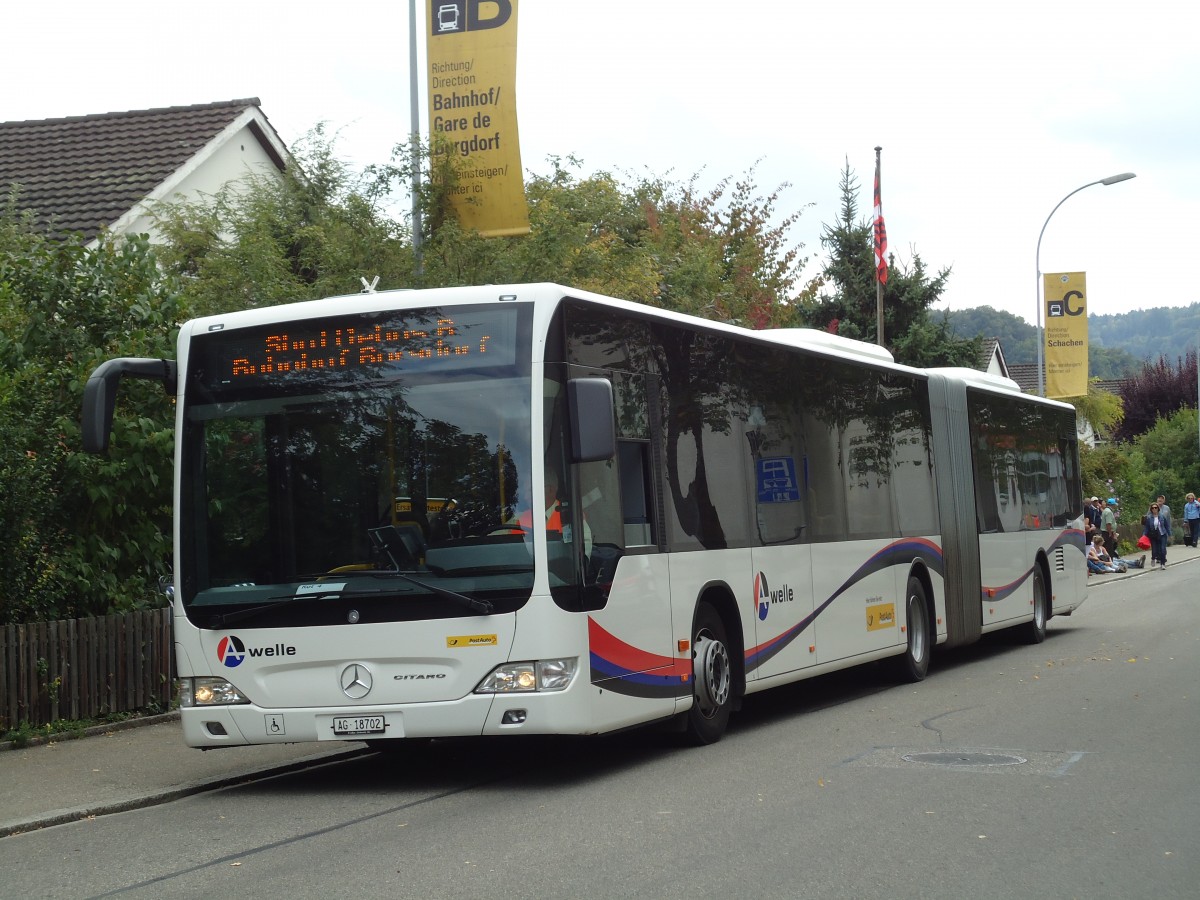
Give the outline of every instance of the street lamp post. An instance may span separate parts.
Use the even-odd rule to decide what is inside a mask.
[[[1043,346],[1044,342],[1042,326],[1042,274],[1040,268],[1040,247],[1043,235],[1050,220],[1059,207],[1070,197],[1086,188],[1096,185],[1110,185],[1137,177],[1134,172],[1126,172],[1088,183],[1068,193],[1051,211],[1044,223],[1038,237],[1036,262],[1037,276],[1037,285],[1036,300],[1038,388],[1038,396],[1045,396],[1045,390]]]

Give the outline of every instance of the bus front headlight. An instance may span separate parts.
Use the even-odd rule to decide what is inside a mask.
[[[478,693],[495,693],[552,692],[564,690],[569,686],[578,668],[576,657],[507,663],[494,669],[474,690]]]
[[[177,694],[181,708],[247,704],[251,702],[240,690],[226,680],[212,677],[197,677],[177,679]]]

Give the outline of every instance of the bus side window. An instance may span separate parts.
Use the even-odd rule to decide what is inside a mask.
[[[651,546],[656,543],[654,524],[652,520],[649,487],[648,442],[623,440],[618,442],[619,470],[624,541],[626,547]]]

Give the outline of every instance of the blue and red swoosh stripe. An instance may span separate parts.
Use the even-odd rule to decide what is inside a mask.
[[[651,653],[632,646],[613,635],[589,617],[588,621],[590,650],[591,678],[593,684],[602,684],[606,689],[629,696],[656,698],[687,696],[691,691],[691,657],[679,658]]]
[[[589,633],[592,682],[615,692],[632,696],[658,698],[684,696],[690,692],[691,659],[658,655],[641,650],[617,638],[589,617]],[[870,575],[897,565],[910,565],[914,559],[922,559],[929,568],[939,573],[944,571],[940,547],[927,539],[913,538],[895,541],[880,550],[862,564],[837,590],[807,617],[785,632],[758,646],[747,649],[745,656],[746,671],[751,672],[779,653],[808,628],[818,616],[853,585]]]

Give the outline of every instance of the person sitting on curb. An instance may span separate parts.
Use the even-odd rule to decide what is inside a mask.
[[[1089,574],[1097,574],[1114,573],[1126,571],[1125,567],[1117,568],[1104,546],[1104,540],[1102,535],[1097,534],[1093,538],[1092,543],[1088,550],[1087,561]]]
[[[1117,556],[1109,556],[1109,551],[1104,545],[1104,534],[1093,535],[1092,541],[1099,539],[1100,545],[1098,553],[1110,565],[1119,572],[1127,571],[1131,569],[1146,569],[1146,554],[1142,553],[1140,557],[1133,559],[1123,559]],[[1088,547],[1088,556],[1091,556],[1092,547]]]

